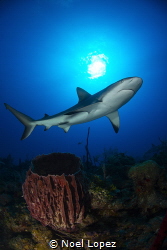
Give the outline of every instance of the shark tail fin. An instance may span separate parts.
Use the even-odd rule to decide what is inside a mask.
[[[35,120],[28,116],[20,112],[8,105],[9,104],[4,103],[4,104],[7,110],[8,109],[12,114],[13,112],[13,114],[25,127],[23,134],[21,138],[21,140],[25,139],[31,134],[34,129],[36,125],[34,121],[35,121]]]

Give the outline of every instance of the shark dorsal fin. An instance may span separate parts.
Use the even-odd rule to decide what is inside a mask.
[[[78,102],[82,101],[86,99],[92,95],[90,94],[86,91],[83,89],[79,87],[77,87],[76,91],[77,89],[77,93],[79,100]]]

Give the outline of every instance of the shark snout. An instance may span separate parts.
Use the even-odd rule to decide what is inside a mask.
[[[128,82],[127,87],[130,91],[131,90],[136,93],[142,85],[143,81],[142,78],[138,77],[131,77],[133,78],[129,79],[129,84]]]
[[[138,77],[134,77],[135,82],[141,87],[141,86],[143,82],[142,78]]]

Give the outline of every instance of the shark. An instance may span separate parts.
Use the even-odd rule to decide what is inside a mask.
[[[25,127],[21,140],[26,139],[32,132],[36,126],[40,125],[45,126],[44,131],[48,130],[51,126],[57,126],[61,128],[66,132],[68,132],[71,126],[74,125],[89,122],[102,117],[105,116],[109,119],[112,125],[115,132],[118,133],[120,125],[120,120],[118,110],[132,98],[140,88],[143,82],[142,78],[138,77],[128,77],[114,83],[110,85],[98,92],[92,95],[85,90],[79,87],[76,89],[78,97],[78,103],[70,108],[57,114],[50,116],[46,113],[43,118],[36,120],[18,111],[9,105],[4,103],[5,106]]]

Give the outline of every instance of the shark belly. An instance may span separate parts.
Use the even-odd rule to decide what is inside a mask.
[[[97,109],[97,107],[93,109],[89,112],[84,111],[75,113],[75,114],[69,116],[67,120],[67,122],[71,125],[79,124],[88,122],[102,117],[106,115],[111,112],[112,112],[112,109],[104,104],[105,103],[101,103]]]
[[[87,121],[89,116],[89,113],[87,112],[79,112],[73,115],[71,115],[67,118],[67,122],[71,125],[73,125],[83,123],[83,121]]]

